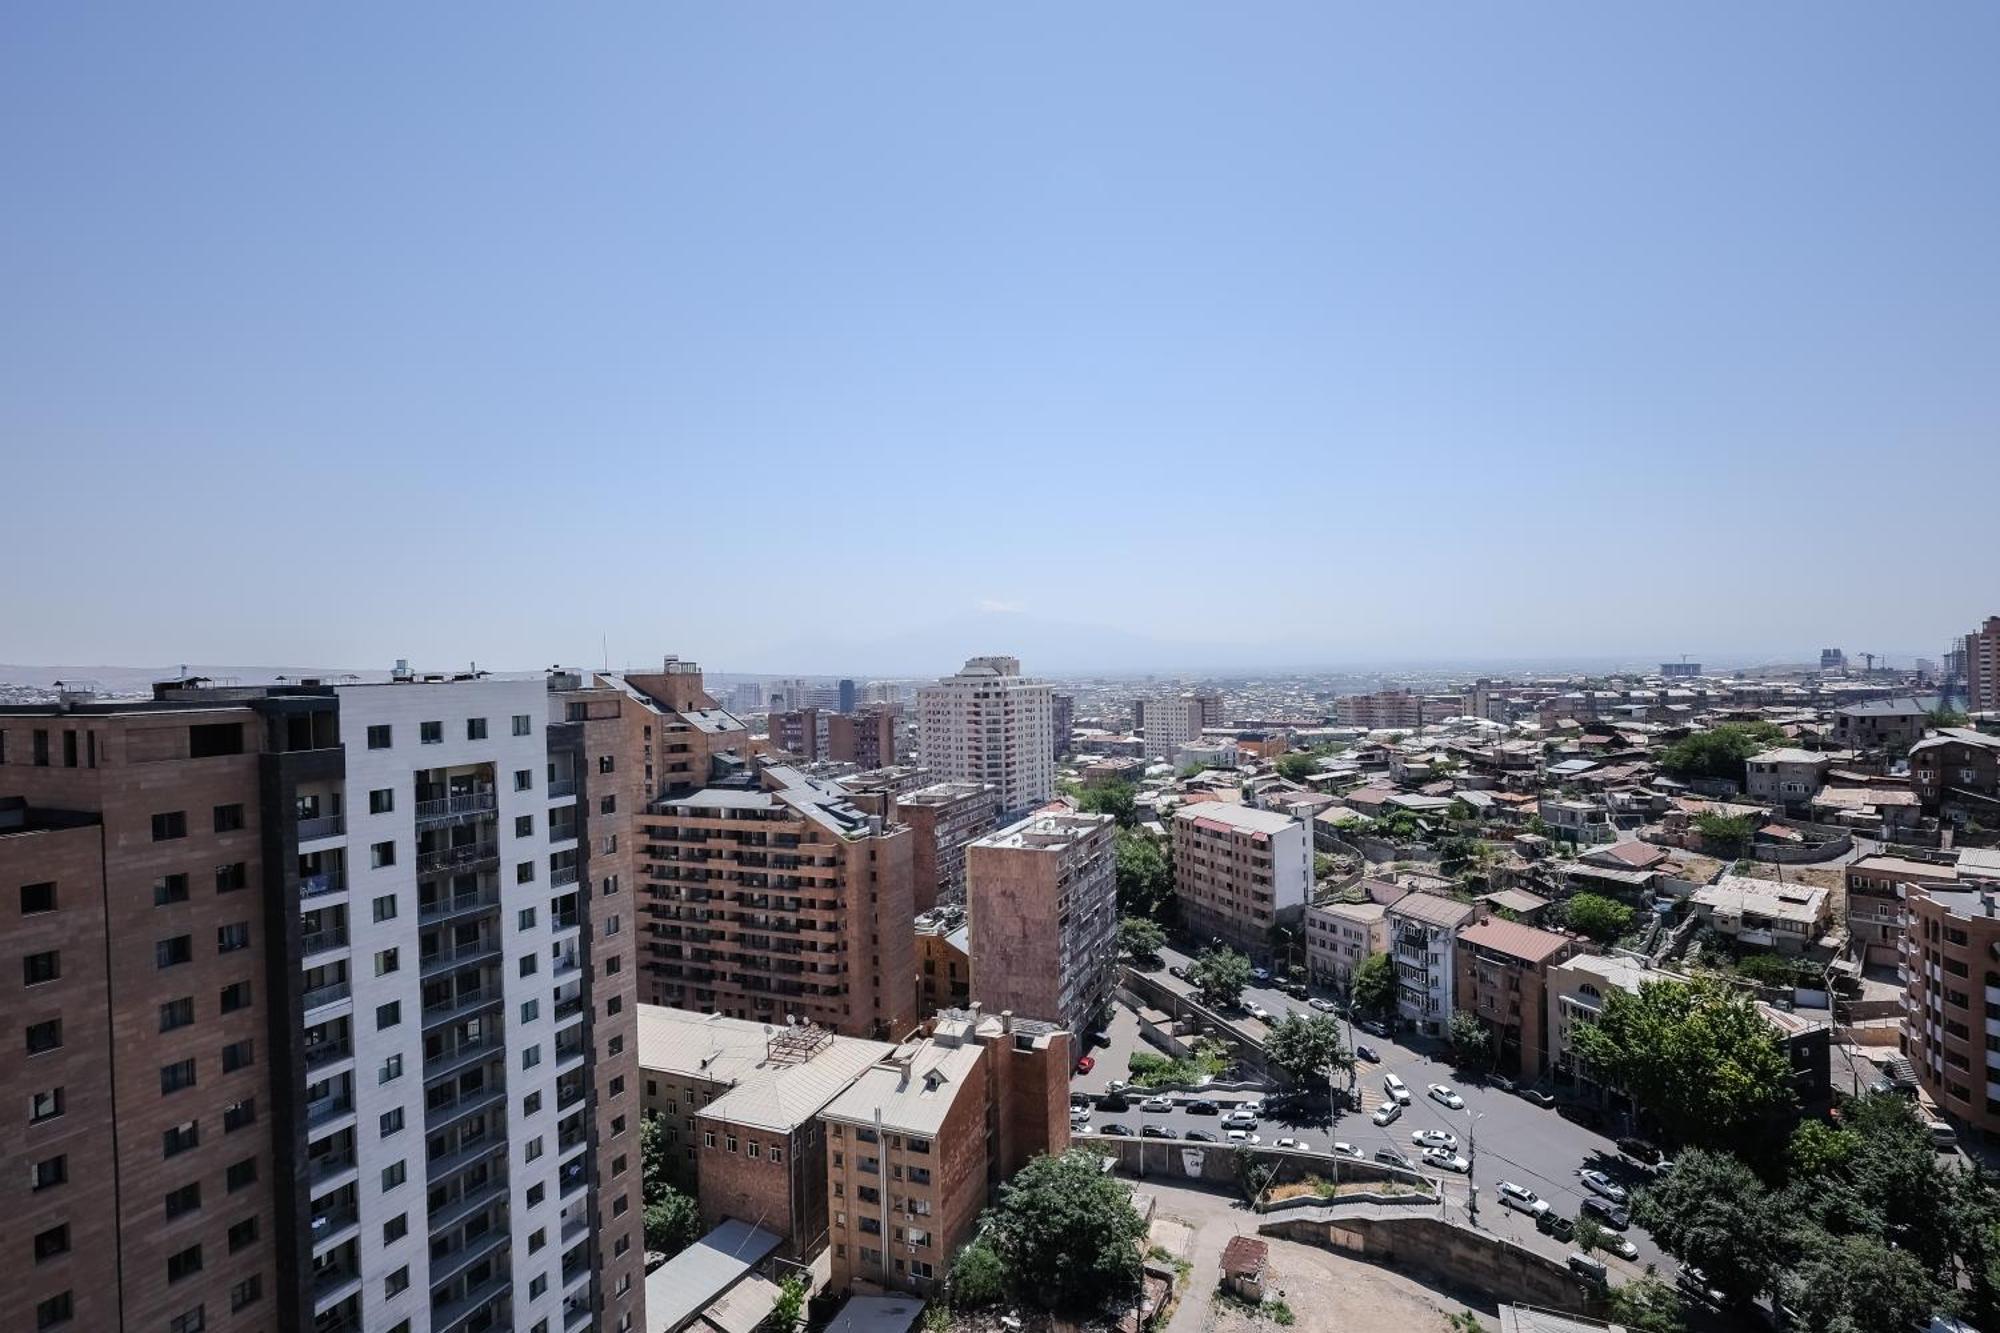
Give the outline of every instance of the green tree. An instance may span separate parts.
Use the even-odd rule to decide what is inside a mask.
[[[1329,1014],[1304,1014],[1294,1011],[1270,1026],[1265,1043],[1267,1060],[1299,1082],[1325,1079],[1334,1071],[1350,1068],[1353,1059],[1342,1041],[1340,1021]]]
[[[1166,933],[1160,925],[1146,917],[1126,916],[1120,920],[1118,928],[1119,943],[1122,950],[1136,960],[1157,962],[1160,950],[1166,944]]]
[[[1397,980],[1393,964],[1387,953],[1373,953],[1354,968],[1351,986],[1351,1003],[1354,1008],[1364,1013],[1375,1015],[1386,1015],[1394,1008]]]
[[[1115,866],[1118,904],[1123,914],[1166,920],[1175,901],[1172,870],[1166,853],[1155,839],[1139,831],[1119,829],[1115,844]]]
[[[1448,1034],[1456,1066],[1469,1071],[1480,1071],[1490,1067],[1495,1055],[1491,1031],[1472,1012],[1461,1009],[1454,1011],[1448,1025]]]
[[[1686,1333],[1686,1323],[1681,1300],[1673,1288],[1649,1271],[1640,1277],[1615,1288],[1611,1295],[1611,1319],[1633,1333]]]
[[[1755,832],[1755,822],[1749,815],[1728,815],[1712,810],[1699,813],[1694,821],[1695,829],[1712,848],[1724,855],[1731,856],[1740,854],[1750,842]]]
[[[1933,729],[1940,729],[1969,726],[1970,721],[1969,714],[1944,705],[1930,711],[1926,716],[1926,725]]]
[[[1125,1186],[1101,1170],[1101,1159],[1089,1150],[1074,1149],[1058,1157],[1036,1156],[1000,1190],[999,1200],[983,1219],[983,1238],[998,1255],[1019,1297],[1063,1314],[1082,1316],[1127,1305],[1141,1278],[1141,1244],[1147,1227],[1133,1206]]]
[[[1276,763],[1277,772],[1289,781],[1302,784],[1320,772],[1320,755],[1316,752],[1294,752],[1280,756]]]
[[[1571,1040],[1576,1056],[1597,1068],[1607,1085],[1622,1090],[1659,1123],[1673,1143],[1703,1146],[1736,1145],[1794,1102],[1791,1066],[1771,1027],[1749,999],[1709,979],[1692,982],[1661,981],[1644,984],[1636,995],[1617,989],[1608,994],[1599,1020],[1578,1027]]]
[[[1925,1326],[1945,1295],[1932,1275],[1915,1256],[1868,1235],[1828,1236],[1823,1233],[1807,1237],[1799,1263],[1788,1273],[1782,1285],[1786,1302],[1801,1314],[1806,1328],[1824,1333],[1874,1333]]]
[[[1086,786],[1079,789],[1076,798],[1080,812],[1112,815],[1120,827],[1130,827],[1137,822],[1136,793],[1134,786],[1128,783],[1112,783],[1099,786]]]
[[[1607,1233],[1604,1227],[1593,1218],[1587,1215],[1577,1217],[1574,1232],[1574,1241],[1578,1249],[1587,1253],[1605,1245]]]
[[[1655,1185],[1639,1191],[1633,1202],[1633,1216],[1670,1255],[1703,1269],[1712,1285],[1735,1303],[1746,1303],[1772,1288],[1780,1274],[1784,1257],[1783,1215],[1764,1185],[1741,1160],[1729,1154],[1690,1149],[1680,1155],[1673,1170]]]
[[[983,1238],[975,1240],[960,1250],[949,1271],[948,1292],[952,1306],[963,1309],[975,1309],[996,1303],[1006,1295],[1007,1273],[1005,1265],[993,1248]]]
[[[1634,914],[1632,908],[1612,898],[1595,893],[1583,892],[1568,899],[1563,907],[1563,921],[1572,929],[1603,943],[1617,938],[1630,927]]]
[[[1659,767],[1673,777],[1684,779],[1712,778],[1742,781],[1745,776],[1745,762],[1750,755],[1787,739],[1781,729],[1768,722],[1726,723],[1709,730],[1696,732],[1665,747],[1659,758]]]
[[[1837,1128],[1820,1121],[1805,1121],[1794,1130],[1787,1145],[1787,1164],[1793,1179],[1809,1179],[1827,1176],[1844,1170],[1862,1148],[1862,1138],[1849,1128]]]
[[[807,1283],[797,1272],[787,1275],[780,1284],[779,1295],[771,1311],[759,1326],[759,1333],[790,1333],[801,1326],[807,1295]]]
[[[661,1185],[655,1198],[648,1199],[643,1208],[643,1227],[647,1249],[671,1256],[679,1253],[700,1238],[703,1232],[699,1208],[695,1198],[669,1185]]]
[[[1188,978],[1206,1002],[1215,1007],[1229,1007],[1235,1005],[1250,979],[1251,964],[1246,956],[1228,947],[1203,951],[1190,966]]]

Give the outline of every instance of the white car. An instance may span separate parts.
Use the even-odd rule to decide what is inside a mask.
[[[1330,1001],[1320,997],[1314,997],[1307,1000],[1308,1007],[1322,1013],[1329,1013],[1336,1012],[1336,1006]]]
[[[1611,1251],[1627,1261],[1636,1261],[1639,1253],[1635,1245],[1627,1238],[1620,1236],[1612,1236],[1606,1243]]]
[[[1242,1129],[1230,1129],[1227,1134],[1230,1141],[1236,1143],[1261,1144],[1260,1136]]]
[[[1231,1112],[1222,1119],[1224,1126],[1252,1129],[1257,1128],[1259,1117],[1254,1113],[1246,1110],[1238,1109]]]
[[[1372,1117],[1372,1122],[1378,1126],[1387,1126],[1400,1117],[1403,1108],[1399,1103],[1392,1101],[1384,1101]]]
[[[1070,1116],[1073,1124],[1088,1121],[1092,1114],[1092,1109],[1089,1105],[1072,1106]]]
[[[1333,1146],[1333,1151],[1335,1155],[1356,1160],[1365,1160],[1365,1154],[1356,1146],[1346,1142],[1336,1141]]]
[[[1157,1095],[1146,1099],[1141,1104],[1142,1111],[1151,1112],[1166,1112],[1173,1110],[1173,1101],[1165,1095]]]
[[[1455,1150],[1458,1142],[1455,1135],[1449,1131],[1430,1129],[1423,1129],[1412,1132],[1412,1143],[1421,1148]]]
[[[1260,1098],[1256,1098],[1237,1104],[1236,1110],[1260,1116],[1264,1113],[1264,1101]]]
[[[1526,1187],[1510,1181],[1502,1180],[1496,1187],[1502,1205],[1538,1218],[1549,1211],[1551,1205]]]
[[[1130,1085],[1128,1080],[1122,1079],[1112,1079],[1107,1086],[1107,1091],[1111,1093],[1116,1093],[1126,1090]]]
[[[1270,1011],[1260,1004],[1254,1002],[1248,1005],[1248,1013],[1255,1019],[1268,1021],[1271,1017]]]
[[[1392,1073],[1384,1075],[1383,1086],[1385,1094],[1400,1105],[1409,1106],[1412,1100],[1408,1087],[1397,1075]]]
[[[1461,1095],[1449,1086],[1441,1083],[1435,1083],[1428,1086],[1427,1092],[1430,1098],[1453,1110],[1464,1109],[1465,1103]]]
[[[1603,1172],[1591,1168],[1579,1172],[1580,1179],[1587,1188],[1615,1204],[1625,1204],[1628,1200],[1628,1192]]]
[[[1466,1158],[1444,1148],[1429,1148],[1423,1154],[1423,1160],[1434,1167],[1458,1173],[1468,1172],[1470,1165]]]
[[[1301,1151],[1310,1151],[1310,1143],[1290,1136],[1278,1140],[1276,1146],[1280,1148]]]

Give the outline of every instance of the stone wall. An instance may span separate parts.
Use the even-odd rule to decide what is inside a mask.
[[[1258,1233],[1319,1246],[1378,1263],[1444,1287],[1475,1290],[1491,1297],[1583,1314],[1602,1303],[1588,1286],[1561,1263],[1494,1235],[1433,1217],[1420,1215],[1340,1216],[1276,1216],[1260,1224]]]

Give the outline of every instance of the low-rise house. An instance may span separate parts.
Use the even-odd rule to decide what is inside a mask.
[[[1084,786],[1093,788],[1137,783],[1145,770],[1144,758],[1107,756],[1084,765],[1080,771],[1081,780]]]
[[[1989,826],[2000,819],[2000,738],[1972,728],[1947,728],[1912,745],[1908,756],[1912,783],[1926,813],[1962,823],[1974,818]]]
[[[1746,794],[1752,799],[1764,801],[1796,812],[1809,808],[1812,798],[1823,786],[1833,760],[1829,754],[1790,747],[1774,747],[1751,756],[1746,762]]]
[[[1254,1304],[1263,1302],[1265,1292],[1265,1275],[1268,1264],[1268,1242],[1255,1237],[1239,1235],[1231,1238],[1225,1246],[1221,1258],[1222,1279],[1235,1295]]]
[[[1457,933],[1464,926],[1479,919],[1483,909],[1432,893],[1409,893],[1389,906],[1386,915],[1391,945],[1391,957],[1397,973],[1397,1015],[1429,1036],[1443,1036],[1453,1011],[1457,974]]]
[[[1745,947],[1771,949],[1790,956],[1804,955],[1819,943],[1830,919],[1830,894],[1826,889],[1726,873],[1714,883],[1697,889],[1691,900],[1694,911],[1709,928]]]
[[[1904,936],[1906,891],[1915,886],[1957,888],[1960,870],[1948,859],[1933,862],[1896,855],[1870,855],[1848,863],[1845,873],[1846,921],[1855,954],[1865,964],[1891,966],[1901,963],[1900,949]]]
[[[1578,950],[1575,938],[1506,920],[1490,918],[1466,926],[1458,933],[1455,1011],[1472,1013],[1491,1033],[1494,1067],[1533,1081],[1548,1069],[1546,989],[1549,968]]]
[[[1616,836],[1608,810],[1597,802],[1557,797],[1543,797],[1538,801],[1537,814],[1553,834],[1573,843],[1613,842]]]
[[[1531,926],[1539,924],[1551,905],[1551,900],[1524,889],[1515,887],[1489,893],[1478,899],[1496,916]]]
[[[1371,954],[1387,952],[1389,936],[1385,904],[1371,901],[1360,903],[1333,903],[1309,905],[1305,914],[1306,947],[1308,972],[1313,982],[1342,993],[1352,979],[1354,969]]]
[[[1849,827],[1891,839],[1918,826],[1922,817],[1921,799],[1915,790],[1879,785],[1863,786],[1827,786],[1811,800],[1811,812],[1816,821]]]
[[[1923,738],[1931,712],[1939,706],[1939,698],[1933,696],[1878,699],[1852,703],[1837,709],[1834,716],[1834,737],[1841,747],[1854,749],[1907,748]]]

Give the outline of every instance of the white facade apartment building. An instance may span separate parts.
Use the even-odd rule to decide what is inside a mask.
[[[1480,908],[1434,894],[1416,891],[1390,905],[1386,911],[1392,959],[1397,975],[1397,1016],[1416,1025],[1427,1035],[1444,1036],[1453,1010],[1456,969],[1457,931],[1480,917]]]
[[[1337,903],[1309,905],[1305,912],[1307,967],[1312,980],[1344,991],[1360,964],[1371,954],[1388,951],[1388,926],[1385,905],[1373,901],[1355,904]]]
[[[1201,738],[1204,712],[1202,698],[1191,693],[1143,700],[1144,754],[1149,758],[1173,761],[1182,746]]]
[[[507,1329],[553,1333],[584,1327],[592,1306],[592,1281],[585,975],[579,952],[577,798],[552,799],[544,680],[405,678],[389,684],[337,687],[342,760],[297,788],[305,1102],[302,1109],[316,1321],[343,1329]]]
[[[1183,923],[1197,939],[1213,938],[1262,958],[1270,954],[1272,928],[1300,920],[1313,883],[1312,836],[1302,821],[1280,813],[1219,802],[1202,802],[1177,808],[1171,821],[1176,882]]]
[[[1019,659],[1003,655],[970,658],[959,673],[917,690],[919,762],[938,779],[986,783],[999,791],[1002,814],[1017,814],[1049,800],[1054,790],[1053,687],[1021,676]]]

